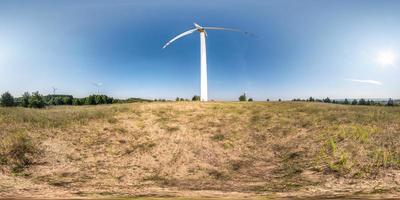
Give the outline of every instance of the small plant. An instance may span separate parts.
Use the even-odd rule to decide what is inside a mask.
[[[17,132],[19,133],[9,134],[2,138],[0,142],[0,156],[1,160],[0,164],[5,164],[11,167],[12,171],[19,172],[33,163],[35,158],[37,157],[39,151],[36,144],[32,140],[28,135],[22,132]]]
[[[226,138],[225,137],[224,135],[219,133],[220,134],[216,134],[211,137],[212,140],[215,141],[222,141]]]

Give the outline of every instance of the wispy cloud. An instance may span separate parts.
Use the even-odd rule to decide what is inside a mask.
[[[379,85],[383,85],[383,83],[379,81],[373,80],[368,80],[352,79],[345,79],[345,80],[353,82],[362,83],[372,84]]]

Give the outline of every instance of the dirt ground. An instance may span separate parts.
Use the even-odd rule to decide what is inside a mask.
[[[302,197],[366,195],[370,198],[400,197],[400,108],[349,106],[305,102],[233,103],[166,102],[162,103],[143,103],[97,106],[66,106],[54,107],[43,110],[13,108],[0,110],[0,134],[3,139],[20,131],[28,136],[38,148],[30,164],[17,171],[10,160],[0,166],[0,198],[105,198],[143,196],[159,197],[224,198],[245,198]]]

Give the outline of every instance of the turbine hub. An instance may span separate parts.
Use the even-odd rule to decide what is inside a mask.
[[[200,32],[204,32],[205,31],[204,28],[196,23],[194,23],[196,29]]]

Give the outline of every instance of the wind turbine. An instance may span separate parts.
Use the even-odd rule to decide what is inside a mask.
[[[53,91],[53,95],[55,95],[55,93],[57,89],[58,88],[52,87]]]
[[[230,31],[243,33],[247,34],[247,32],[243,32],[237,29],[226,28],[220,27],[203,27],[195,23],[194,24],[195,28],[184,32],[178,35],[172,39],[163,46],[163,50],[164,49],[173,42],[183,37],[191,34],[197,31],[200,33],[200,49],[201,53],[200,70],[200,77],[201,75],[200,82],[200,100],[203,101],[208,101],[207,70],[206,46],[206,39],[207,35],[206,30],[215,30]]]
[[[92,83],[97,87],[97,94],[101,94],[99,93],[99,89],[103,84],[101,82],[96,82]]]

